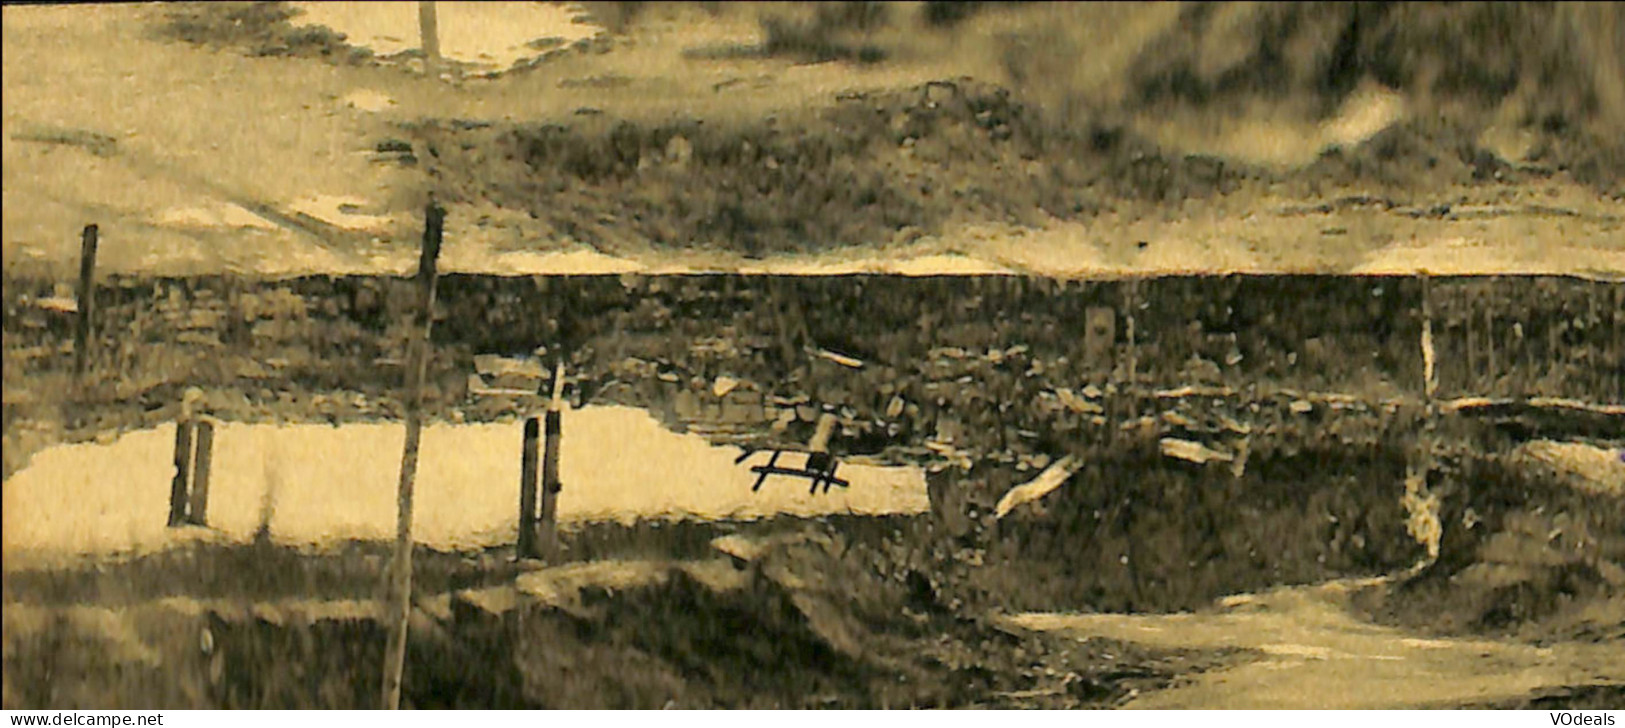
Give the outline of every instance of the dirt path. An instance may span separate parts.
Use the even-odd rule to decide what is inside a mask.
[[[1124,707],[1146,709],[1407,709],[1481,703],[1524,696],[1548,687],[1625,684],[1625,654],[1616,645],[1564,642],[1546,648],[1502,640],[1428,639],[1356,620],[1342,606],[1351,590],[1382,587],[1379,581],[1329,583],[1225,599],[1214,613],[1162,615],[1098,615],[1024,614],[1010,618],[1011,623],[1032,630],[1069,634],[1081,639],[1104,637],[1160,647],[1212,648],[1237,647],[1261,650],[1264,659],[1198,675],[1186,683],[1140,696]]]

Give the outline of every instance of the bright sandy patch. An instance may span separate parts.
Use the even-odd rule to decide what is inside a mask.
[[[584,11],[572,5],[538,2],[441,2],[437,4],[437,21],[441,56],[460,62],[496,70],[506,70],[517,61],[540,55],[540,51],[526,44],[541,38],[558,38],[567,43],[596,36],[601,30],[595,25],[571,22]],[[295,2],[290,4],[303,12],[291,20],[297,26],[321,25],[344,34],[350,44],[368,48],[380,56],[390,56],[421,47],[417,2]]]
[[[341,100],[345,105],[358,110],[370,112],[380,112],[397,105],[396,101],[385,93],[371,89],[359,89],[345,95]]]
[[[366,231],[383,231],[390,225],[391,219],[386,216],[366,213],[371,203],[364,199],[354,196],[330,195],[310,195],[297,200],[289,206],[290,211],[303,214],[335,226],[351,230]]]
[[[642,271],[645,267],[638,262],[605,254],[586,246],[554,251],[500,251],[485,247],[466,245],[446,246],[443,252],[442,270],[449,272],[481,273],[503,275],[524,275],[541,274],[574,275],[615,274]]]
[[[797,515],[915,513],[928,509],[923,473],[917,469],[847,464],[839,471],[853,486],[811,496],[801,481],[775,479],[753,494],[752,461],[735,466],[738,448],[713,446],[699,436],[671,433],[641,409],[591,407],[566,413],[559,505],[562,524],[654,518],[750,519],[782,514]],[[221,537],[239,541],[253,537],[265,498],[272,504],[271,533],[280,542],[320,545],[347,539],[389,539],[394,533],[396,489],[404,429],[399,423],[282,427],[226,423],[217,428],[208,520]],[[51,557],[151,550],[198,536],[195,529],[165,528],[175,429],[166,427],[128,434],[111,445],[68,444],[41,452],[3,484],[5,552]],[[521,424],[433,425],[425,428],[417,484],[414,535],[419,542],[440,549],[473,549],[513,542],[517,519]],[[803,456],[788,455],[784,460],[793,465]]]
[[[1396,243],[1377,251],[1352,271],[1358,274],[1408,275],[1423,271],[1438,274],[1565,274],[1578,272],[1625,273],[1625,250],[1609,250],[1553,245],[1539,241],[1528,241],[1524,244],[1459,237],[1448,237],[1419,243],[1415,242]]]
[[[1335,117],[1321,125],[1321,146],[1354,147],[1402,120],[1407,115],[1403,97],[1391,90],[1375,85],[1367,85],[1359,89],[1346,100]]]
[[[1625,450],[1592,446],[1584,443],[1560,442],[1539,440],[1526,443],[1518,448],[1518,455],[1536,460],[1567,474],[1576,476],[1576,483],[1588,491],[1602,495],[1625,496]]]
[[[156,220],[157,224],[182,228],[225,229],[251,228],[261,230],[276,230],[277,226],[264,218],[236,204],[220,202],[211,202],[198,205],[170,208],[162,212]]]

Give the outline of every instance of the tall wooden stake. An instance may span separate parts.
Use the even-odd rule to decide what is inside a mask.
[[[411,607],[413,494],[421,436],[422,417],[421,410],[422,387],[427,368],[437,279],[436,266],[442,238],[445,211],[431,201],[426,209],[426,222],[418,274],[420,290],[419,323],[409,346],[406,375],[406,435],[399,480],[397,534],[396,548],[391,564],[392,587],[391,596],[392,617],[385,659],[382,692],[383,709],[399,709],[409,616]]]
[[[538,449],[540,437],[540,421],[533,416],[525,420],[522,445],[519,525],[517,554],[520,559],[537,558],[536,535],[537,505],[537,485],[539,474]]]
[[[542,498],[538,537],[539,547],[543,556],[551,559],[557,554],[556,514],[558,493],[563,489],[560,482],[560,451],[562,443],[562,399],[564,368],[562,360],[556,366],[552,396],[545,417],[545,433],[542,480]]]
[[[75,354],[74,371],[76,379],[84,373],[92,329],[92,317],[95,305],[94,273],[98,244],[98,225],[90,224],[84,227],[82,233],[81,260],[78,294],[78,316],[75,337]]]
[[[195,426],[196,451],[192,479],[187,521],[193,525],[206,526],[210,479],[212,468],[212,453],[214,438],[214,425],[209,419],[199,419]]]
[[[438,77],[441,61],[438,37],[436,3],[429,0],[420,0],[419,6],[420,35],[426,74],[432,78]]]
[[[175,471],[172,478],[170,509],[167,524],[171,527],[181,526],[186,522],[186,515],[189,472],[191,463],[192,447],[191,447],[194,424],[188,416],[184,415],[177,420],[173,459]]]

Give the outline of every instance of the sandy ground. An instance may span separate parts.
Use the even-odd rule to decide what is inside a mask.
[[[1214,613],[1162,615],[1115,615],[1023,614],[1010,618],[1011,623],[1028,629],[1059,632],[1083,639],[1102,637],[1165,647],[1237,647],[1261,650],[1263,659],[1203,674],[1168,689],[1144,694],[1124,707],[1146,709],[1401,709],[1450,706],[1524,696],[1544,688],[1594,684],[1625,685],[1625,654],[1614,645],[1570,642],[1544,647],[1498,640],[1429,639],[1359,621],[1343,605],[1352,589],[1380,587],[1380,583],[1335,582],[1227,598]]]
[[[441,57],[481,70],[506,71],[518,61],[534,57],[538,51],[529,44],[540,39],[556,39],[562,44],[596,36],[603,30],[592,24],[571,22],[585,12],[580,7],[549,2],[450,2],[436,5]],[[419,48],[419,20],[417,3],[296,2],[291,4],[303,13],[292,21],[297,26],[323,26],[345,34],[351,44],[369,48],[378,56],[392,56]]]
[[[901,87],[975,71],[980,59],[887,62],[869,68],[829,62],[802,66],[785,59],[692,57],[693,49],[760,41],[760,29],[746,12],[706,19],[652,16],[615,52],[563,57],[531,72],[447,84],[397,67],[339,66],[304,58],[256,58],[154,38],[157,6],[119,5],[90,7],[7,7],[4,11],[3,235],[6,268],[41,268],[63,274],[76,268],[78,230],[91,221],[102,227],[100,269],[153,275],[229,271],[288,276],[316,273],[399,273],[414,265],[425,181],[418,170],[370,161],[373,145],[392,136],[390,124],[429,117],[516,120],[563,118],[584,105],[627,119],[656,119],[693,109],[699,99],[710,118],[759,117],[847,91]],[[512,240],[514,229],[475,229],[480,210],[452,209],[445,270],[494,274],[664,272],[971,274],[1009,272],[1098,277],[1202,271],[1408,273],[1625,273],[1625,207],[1562,180],[1513,191],[1510,199],[1464,218],[1420,219],[1391,211],[1341,209],[1311,214],[1281,212],[1302,199],[1247,199],[1033,228],[966,226],[900,249],[880,240],[872,247],[826,255],[747,260],[732,254],[648,251],[611,255],[568,240]],[[1148,133],[1180,151],[1216,151],[1261,162],[1292,162],[1323,148],[1364,138],[1405,117],[1404,105],[1376,90],[1354,96],[1340,115],[1320,127],[1299,129],[1266,120],[1224,125],[1198,135],[1175,125]],[[600,32],[562,4],[447,3],[441,21],[445,54],[499,67],[525,55],[529,38],[582,38]],[[309,3],[300,22],[330,25],[383,55],[410,49],[415,16],[409,4]]]
[[[389,540],[395,531],[396,490],[404,428],[399,423],[334,427],[225,424],[216,429],[208,530],[166,528],[174,436],[173,426],[129,434],[112,443],[60,446],[37,454],[30,465],[6,481],[4,488],[4,545],[7,562],[148,551],[197,538],[252,539],[268,503],[271,534],[278,543],[321,545],[352,539]],[[838,473],[853,486],[810,496],[803,480],[776,478],[752,493],[755,475],[747,469],[767,459],[765,452],[735,466],[738,448],[713,446],[698,436],[673,434],[641,409],[590,407],[566,413],[559,502],[560,523],[654,519],[753,519],[779,514],[796,515],[918,513],[928,509],[924,474],[919,469],[845,464]],[[432,425],[425,428],[416,494],[414,537],[421,543],[442,550],[470,550],[512,543],[517,521],[521,425]],[[804,455],[786,455],[780,462],[796,465]]]

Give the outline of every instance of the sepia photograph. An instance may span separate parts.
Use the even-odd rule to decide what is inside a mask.
[[[1529,712],[1517,724],[1612,726],[1625,710],[1625,2],[260,2],[4,3],[0,152],[3,304],[3,483],[0,487],[0,708],[14,725],[215,725],[220,710],[912,710],[1391,711],[1412,726],[1430,709]]]

